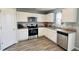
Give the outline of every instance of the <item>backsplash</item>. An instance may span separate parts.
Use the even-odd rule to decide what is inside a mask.
[[[61,28],[65,28],[76,29],[76,23],[74,22],[64,22],[61,24]],[[54,23],[52,22],[37,22],[39,28],[40,27],[54,27]],[[18,22],[17,25],[18,28],[18,24],[22,25],[23,27],[21,28],[27,28],[28,22]]]
[[[38,26],[43,27],[41,26],[48,27],[52,27],[53,26],[53,22],[38,22]]]
[[[40,27],[53,27],[53,24],[55,23],[49,22],[37,22],[39,28]],[[19,27],[23,28],[27,28],[28,22],[17,22],[17,29]]]
[[[18,29],[22,29],[27,27],[27,23],[25,22],[17,22],[17,27]]]

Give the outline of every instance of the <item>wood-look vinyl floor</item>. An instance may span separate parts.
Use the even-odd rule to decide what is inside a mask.
[[[63,51],[65,50],[61,48],[51,41],[44,37],[40,37],[40,38],[28,40],[25,40],[15,44],[8,48],[3,51]]]

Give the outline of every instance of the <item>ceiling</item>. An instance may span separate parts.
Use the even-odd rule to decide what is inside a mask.
[[[36,10],[43,11],[49,11],[55,9],[53,8],[35,8]]]
[[[17,8],[17,11],[28,12],[34,13],[47,14],[53,12],[53,10],[56,8]]]

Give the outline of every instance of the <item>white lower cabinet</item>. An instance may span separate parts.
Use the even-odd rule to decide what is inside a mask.
[[[39,28],[38,31],[38,36],[44,36],[44,28]]]
[[[45,21],[48,22],[54,22],[54,13],[48,13],[50,14],[46,14]]]
[[[66,50],[71,51],[74,49],[75,45],[75,41],[76,37],[75,38],[76,34],[75,32],[68,34],[68,49]]]
[[[51,40],[52,41],[56,43],[57,43],[57,31],[56,31],[52,29],[46,28],[45,36]]]
[[[52,41],[56,43],[57,43],[57,32],[54,30],[48,28],[40,27],[42,28],[38,28],[38,36],[40,37],[41,36],[45,36],[51,40]],[[29,39],[28,38],[28,29],[18,29],[17,32],[17,37],[18,41],[25,40]]]
[[[18,29],[17,32],[17,37],[18,41],[25,40],[29,39],[28,38],[28,29]]]
[[[46,36],[48,38],[52,41],[56,43],[57,43],[57,31],[53,30],[54,29],[44,28],[39,28],[39,32],[38,36]]]

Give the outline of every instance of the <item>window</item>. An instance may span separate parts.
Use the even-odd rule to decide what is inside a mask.
[[[57,12],[56,14],[56,18],[55,22],[57,27],[60,27],[61,25],[61,19],[62,13],[61,12]]]

